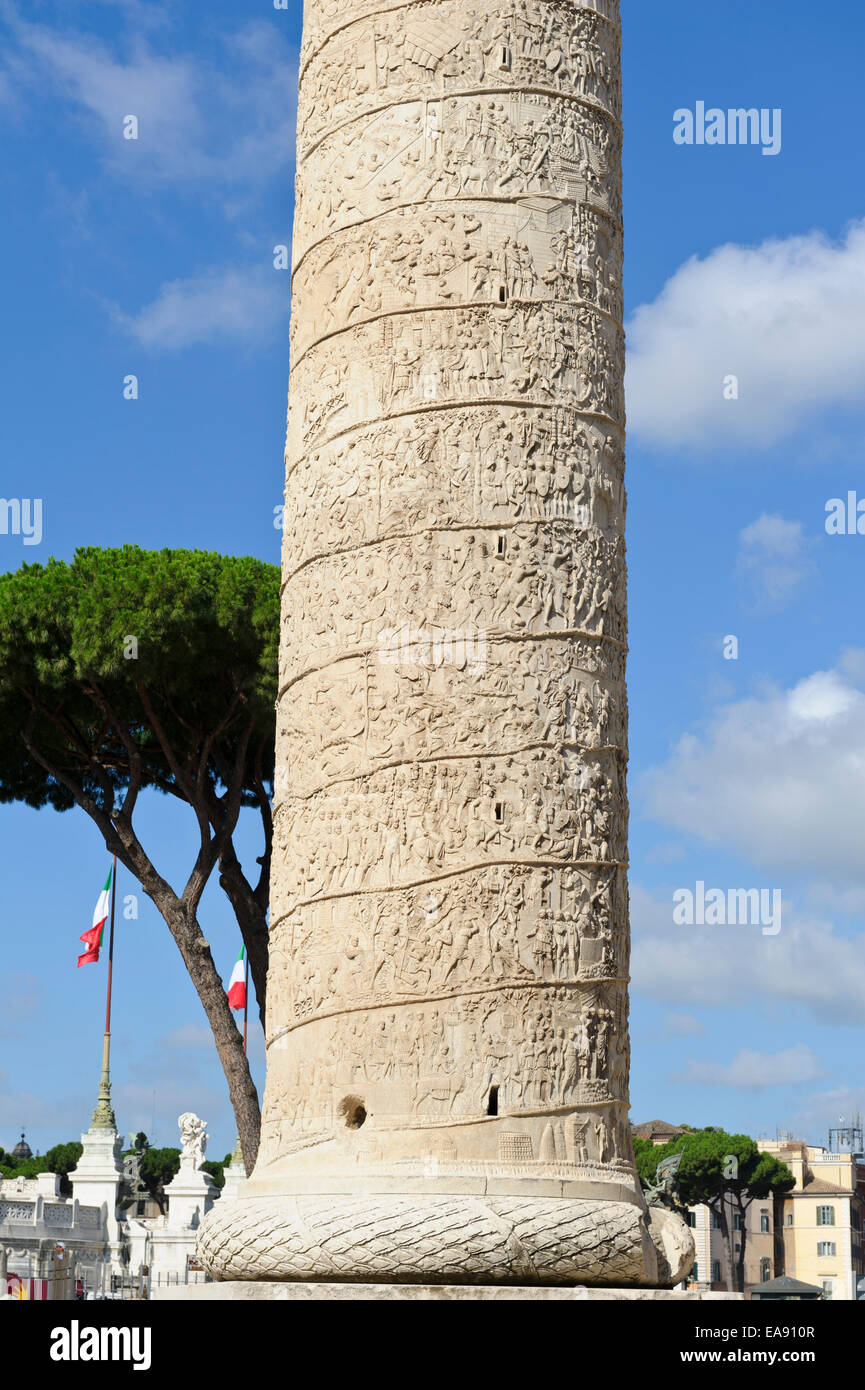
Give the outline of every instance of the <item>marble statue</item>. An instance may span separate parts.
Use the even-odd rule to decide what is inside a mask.
[[[181,1168],[198,1170],[204,1164],[207,1141],[210,1136],[206,1132],[206,1123],[189,1111],[178,1117],[182,1150],[181,1155]]]
[[[199,1235],[199,1256],[215,1279],[652,1286],[674,1283],[693,1256],[690,1237],[675,1213],[648,1212],[634,1164],[629,1127],[626,606],[622,288],[620,26],[616,0],[306,0],[300,82],[270,956],[267,1079],[258,1165],[237,1200],[217,1202]]]

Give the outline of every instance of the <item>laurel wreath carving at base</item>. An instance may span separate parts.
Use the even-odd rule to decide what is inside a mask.
[[[467,1284],[585,1284],[618,1286],[654,1283],[653,1250],[639,1208],[627,1203],[512,1197],[482,1198],[454,1195],[419,1198],[394,1196],[329,1196],[271,1197],[219,1202],[203,1221],[196,1251],[205,1269],[217,1280],[275,1280]]]

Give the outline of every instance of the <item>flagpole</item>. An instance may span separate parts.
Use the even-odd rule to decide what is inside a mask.
[[[248,1017],[249,974],[249,960],[248,950],[244,952],[245,964],[244,1010],[243,1043],[244,1056],[246,1057],[247,1053]]]
[[[112,985],[115,920],[116,892],[117,859],[115,854],[113,858],[109,947],[105,1034],[110,1038],[111,1026]]]
[[[116,1120],[111,1106],[110,1063],[110,1045],[113,966],[116,896],[117,859],[115,854],[112,866],[112,883],[109,940],[105,1030],[103,1048],[103,1064],[99,1090],[99,1098],[91,1122],[91,1129],[105,1129],[116,1130]]]

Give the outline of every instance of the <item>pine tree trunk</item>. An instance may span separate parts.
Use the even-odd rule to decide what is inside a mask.
[[[208,1019],[228,1086],[247,1174],[251,1173],[258,1153],[261,1118],[259,1100],[243,1047],[243,1040],[232,1013],[222,981],[216,969],[209,946],[195,917],[189,919],[178,907],[153,900],[169,926]]]
[[[219,867],[221,887],[228,897],[236,917],[247,953],[252,980],[257,1000],[262,1027],[266,1029],[266,1001],[269,952],[269,931],[267,923],[267,903],[263,907],[246,879],[233,848],[230,844],[221,857]]]

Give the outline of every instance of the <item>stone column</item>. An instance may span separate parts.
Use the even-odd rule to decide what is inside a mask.
[[[259,1163],[241,1198],[217,1204],[203,1228],[199,1254],[216,1278],[445,1282],[645,1284],[678,1276],[657,1253],[633,1162],[628,1122],[626,620],[619,15],[616,1],[530,0],[307,0],[301,61],[271,941],[267,1082]]]

